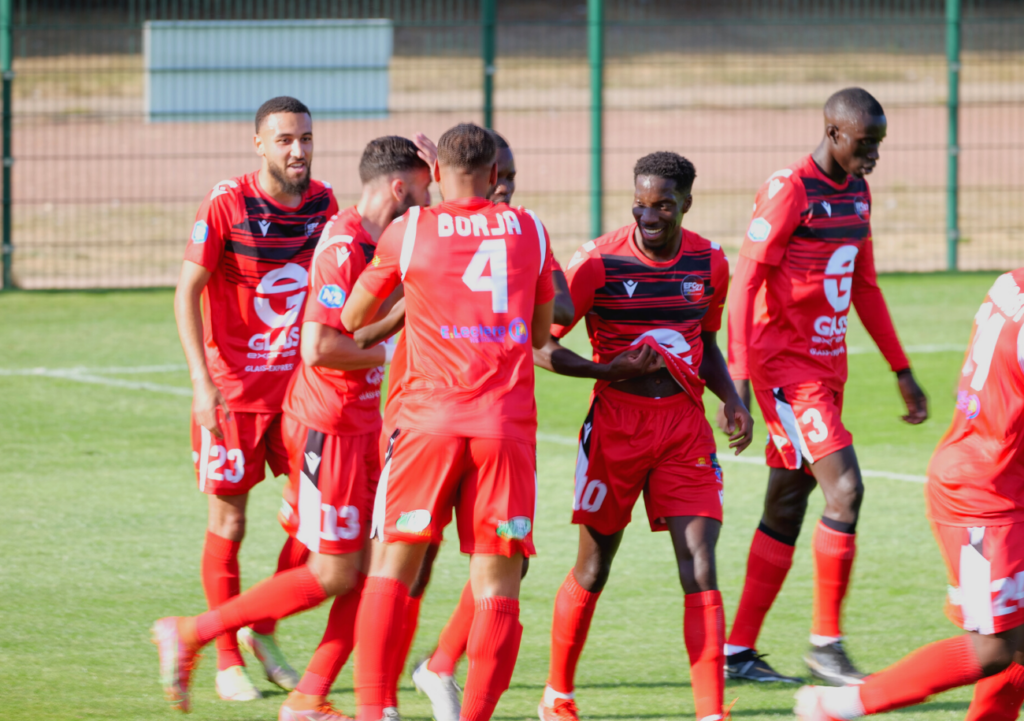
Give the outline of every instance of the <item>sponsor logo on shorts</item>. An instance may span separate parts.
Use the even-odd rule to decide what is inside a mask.
[[[758,217],[753,219],[748,227],[747,236],[752,242],[762,242],[768,239],[772,227],[770,223],[762,217]]]
[[[712,453],[710,457],[711,465],[714,470],[715,475],[717,480],[719,484],[723,484],[723,473],[716,454]]]
[[[518,516],[498,524],[496,531],[497,536],[505,540],[524,540],[529,534],[532,527],[531,521],[528,517]]]
[[[192,228],[191,239],[194,244],[201,244],[206,242],[209,230],[206,222],[202,220],[197,220]]]
[[[703,279],[695,275],[686,275],[682,281],[680,288],[683,298],[687,301],[693,303],[699,302],[704,297],[705,288]]]
[[[525,321],[521,318],[517,317],[508,325],[508,336],[515,342],[521,344],[526,343],[529,337],[529,330]]]
[[[342,307],[346,299],[346,294],[338,285],[330,284],[322,287],[316,299],[324,306],[330,308],[338,308]]]
[[[429,527],[431,520],[431,514],[425,508],[401,513],[396,525],[398,531],[404,533],[418,535],[429,535]]]
[[[856,214],[860,220],[865,221],[869,219],[869,203],[859,196],[854,199],[854,209]]]
[[[957,395],[957,409],[963,412],[967,420],[972,420],[980,414],[981,407],[979,397],[975,394],[969,394],[965,391],[959,391]]]

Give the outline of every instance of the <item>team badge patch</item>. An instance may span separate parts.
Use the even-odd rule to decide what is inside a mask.
[[[341,308],[346,300],[346,294],[338,285],[330,284],[322,287],[316,299],[324,306],[330,308]]]
[[[957,395],[957,409],[963,412],[967,420],[972,420],[980,414],[980,400],[976,394],[968,394],[964,391],[959,391]]]
[[[856,214],[860,220],[865,221],[869,220],[869,212],[870,208],[868,203],[863,197],[857,196],[854,201],[854,209]]]
[[[684,299],[691,303],[695,303],[701,300],[704,295],[704,283],[703,279],[695,275],[686,275],[681,283],[681,293]]]
[[[526,517],[519,516],[500,523],[497,527],[496,532],[497,536],[505,540],[524,540],[530,532],[532,527],[530,519]]]
[[[748,227],[747,236],[752,242],[762,242],[768,239],[772,227],[770,223],[763,218],[759,217],[753,219]]]
[[[509,336],[514,342],[522,344],[527,342],[529,336],[528,327],[523,319],[517,317],[509,324],[508,331]]]
[[[420,535],[429,535],[428,527],[431,521],[431,514],[426,509],[421,509],[402,513],[396,523],[396,527],[399,532]]]
[[[202,220],[197,220],[194,225],[191,235],[191,239],[194,244],[202,244],[208,239],[208,226],[206,222]]]

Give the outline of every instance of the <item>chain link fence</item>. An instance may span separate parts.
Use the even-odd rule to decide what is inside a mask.
[[[689,157],[697,167],[694,205],[684,224],[735,252],[744,234],[755,190],[768,175],[809,153],[821,138],[823,101],[838,88],[859,84],[877,96],[887,110],[889,131],[872,184],[876,255],[882,271],[920,271],[946,268],[948,80],[946,3],[941,0],[721,0],[608,0],[604,1],[603,143],[592,143],[592,65],[588,60],[588,3],[491,0],[1,0],[11,4],[13,69],[11,203],[12,281],[22,288],[87,288],[173,285],[195,210],[214,183],[259,167],[252,145],[251,107],[241,114],[207,83],[217,72],[232,71],[271,91],[286,68],[312,97],[299,97],[314,108],[314,176],[331,183],[343,207],[359,197],[358,160],[365,142],[383,134],[439,133],[458,121],[490,122],[511,141],[518,169],[516,201],[536,211],[549,227],[557,255],[564,259],[593,232],[591,163],[601,160],[600,221],[606,231],[631,221],[632,163],[648,151],[670,148]],[[959,268],[996,269],[1024,265],[1024,179],[1018,171],[1024,156],[1024,5],[1005,0],[963,0],[959,122]],[[192,40],[173,62],[145,53],[167,21],[270,21],[271,33],[230,40],[216,34]],[[388,20],[391,41],[294,39],[281,21],[325,33],[323,26],[298,21]],[[329,106],[317,100],[345,86],[349,72],[369,74]],[[374,107],[354,102],[373,93],[384,92]],[[168,77],[187,71],[176,90],[167,90]]]

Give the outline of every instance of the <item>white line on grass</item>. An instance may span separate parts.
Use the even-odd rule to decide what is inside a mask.
[[[62,369],[31,368],[25,369],[0,369],[0,376],[23,376],[48,377],[85,383],[111,386],[188,397],[192,396],[191,389],[174,386],[104,377],[98,374],[136,374],[170,372],[188,369],[183,363],[148,366],[88,368],[82,367]],[[924,476],[866,469],[861,470],[863,477],[873,477],[919,483],[927,481]],[[577,447],[578,439],[552,434],[537,432],[537,441],[570,447]],[[725,455],[719,457],[719,462],[738,463],[766,467],[764,461],[756,458]],[[934,352],[961,351],[955,346],[916,346],[930,350],[914,350],[914,346],[907,347],[908,352]]]
[[[924,354],[954,352],[961,354],[965,352],[965,346],[956,344],[925,344],[923,345],[912,345],[904,346],[904,352],[912,354]],[[851,346],[847,347],[847,355],[853,355],[880,353],[876,346]]]

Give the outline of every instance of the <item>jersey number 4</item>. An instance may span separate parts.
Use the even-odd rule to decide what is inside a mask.
[[[507,254],[505,239],[489,239],[482,241],[462,276],[464,284],[475,292],[491,292],[492,312],[499,313],[507,313],[508,309]],[[490,276],[482,275],[489,264]]]

